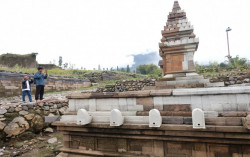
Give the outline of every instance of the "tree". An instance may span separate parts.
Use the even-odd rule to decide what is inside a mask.
[[[128,64],[127,67],[126,72],[129,73],[130,73],[130,68]]]
[[[58,63],[59,67],[61,67],[63,62],[62,60],[62,56],[59,56],[59,60]]]
[[[98,68],[98,70],[101,71],[101,67],[99,63]]]
[[[119,71],[119,67],[117,65],[117,71]]]
[[[141,74],[148,75],[152,75],[156,77],[161,76],[161,69],[155,65],[154,64],[150,64],[148,65],[140,65],[136,68],[136,72],[137,72]]]
[[[125,69],[123,68],[121,68],[121,72],[125,72]]]

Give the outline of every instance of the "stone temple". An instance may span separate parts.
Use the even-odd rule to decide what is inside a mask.
[[[162,58],[163,59],[159,62],[163,72],[163,76],[170,74],[188,72],[193,72],[195,71],[193,58],[194,58],[194,54],[198,47],[199,42],[199,38],[196,38],[195,34],[193,33],[194,29],[190,22],[188,20],[186,16],[186,12],[180,8],[178,1],[175,1],[173,7],[172,12],[169,13],[168,18],[166,25],[162,31],[162,36],[161,43],[159,43],[159,49],[160,47],[159,53]]]
[[[106,156],[117,156],[132,157],[136,156],[145,157],[250,157],[250,86],[241,86],[223,87],[225,83],[214,84],[210,82],[194,72],[193,56],[198,46],[198,40],[193,33],[193,28],[187,20],[185,12],[180,9],[178,2],[175,2],[173,10],[169,16],[167,25],[162,33],[163,37],[160,46],[160,53],[163,59],[162,64],[163,71],[165,78],[156,81],[155,87],[144,88],[142,91],[73,93],[67,96],[69,100],[69,108],[66,114],[62,116],[60,120],[53,123],[63,134],[63,147],[58,157]]]

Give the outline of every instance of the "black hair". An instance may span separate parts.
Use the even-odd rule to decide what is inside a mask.
[[[38,70],[43,69],[43,68],[44,67],[40,66],[37,68]]]

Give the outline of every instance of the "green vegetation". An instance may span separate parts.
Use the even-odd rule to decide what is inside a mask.
[[[223,63],[214,62],[210,62],[209,65],[204,65],[196,63],[195,65],[196,71],[197,73],[202,74],[206,77],[212,76],[210,77],[223,76],[227,76],[228,73],[235,73],[235,75],[237,75],[236,72],[243,71],[248,71],[250,66],[249,61],[245,58],[240,58],[239,56],[235,56],[237,57],[231,58],[231,64],[228,64],[228,61],[222,62]]]
[[[161,74],[161,69],[157,66],[153,64],[148,64],[150,65],[139,65],[136,70],[137,72],[138,73],[151,76],[154,77],[159,77],[163,74]]]
[[[37,53],[26,54],[24,55],[16,54],[6,53],[8,54],[4,54],[0,55],[0,65],[7,67],[15,67],[13,66],[17,65],[28,68],[36,67],[37,66],[36,57]]]

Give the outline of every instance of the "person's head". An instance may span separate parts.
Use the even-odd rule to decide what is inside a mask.
[[[27,80],[30,78],[26,75],[25,77],[24,75],[24,79]]]
[[[42,73],[43,69],[43,68],[44,67],[40,66],[37,68],[40,73]]]

